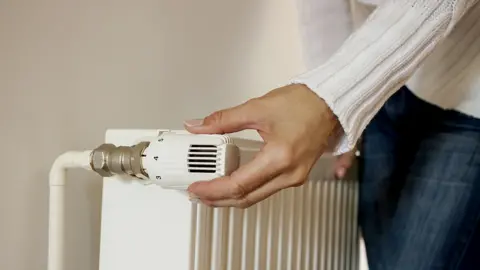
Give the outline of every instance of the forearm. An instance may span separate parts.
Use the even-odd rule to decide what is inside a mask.
[[[425,0],[421,1],[407,0],[391,0],[380,6],[369,18],[361,28],[357,30],[325,64],[298,77],[292,82],[305,84],[319,95],[327,103],[338,118],[346,135],[336,152],[340,153],[352,149],[366,126],[390,96],[401,87],[433,49],[448,35],[453,27],[477,0],[461,0],[453,1]]]

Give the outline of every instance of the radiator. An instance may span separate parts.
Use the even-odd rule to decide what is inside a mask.
[[[357,212],[358,188],[352,172],[346,180],[340,181],[332,179],[332,157],[322,157],[312,171],[309,181],[303,186],[284,190],[254,206],[244,210],[231,208],[213,208],[191,203],[179,192],[161,189],[157,186],[146,186],[123,179],[104,179],[100,266],[100,270],[129,270],[133,269],[150,270],[170,269],[175,270],[314,270],[359,270],[359,247],[357,223]],[[156,130],[110,130],[105,141],[121,145],[133,144],[143,137],[154,135]],[[247,161],[256,148],[244,140],[242,150],[242,160]]]

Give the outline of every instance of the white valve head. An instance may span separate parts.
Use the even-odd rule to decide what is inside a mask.
[[[240,161],[240,153],[239,148],[235,145],[230,137],[223,135],[197,135],[181,132],[172,132],[163,132],[157,139],[151,141],[148,147],[143,151],[142,158],[142,163],[144,171],[148,174],[149,180],[153,183],[168,189],[185,190],[191,184],[197,181],[208,180],[228,175],[238,168]]]

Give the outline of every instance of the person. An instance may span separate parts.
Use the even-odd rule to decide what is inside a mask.
[[[332,148],[336,155],[352,152],[362,134],[360,166],[360,224],[365,242],[370,270],[397,269],[419,270],[442,269],[478,269],[480,258],[476,253],[480,248],[480,7],[477,0],[370,0],[379,4],[361,26],[356,29],[324,63],[298,76],[286,85],[237,106],[215,112],[203,119],[185,121],[185,128],[193,133],[231,133],[246,129],[256,129],[265,142],[264,146],[255,158],[227,177],[192,184],[188,190],[206,204],[216,207],[248,207],[283,189],[303,184],[315,162],[327,149]]]

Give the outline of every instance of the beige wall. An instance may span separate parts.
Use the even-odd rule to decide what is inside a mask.
[[[123,1],[91,0],[76,1],[46,0],[2,0],[0,4],[0,106],[1,154],[0,163],[2,171],[0,194],[0,270],[46,270],[47,242],[47,205],[48,197],[47,176],[49,168],[55,157],[65,150],[91,148],[102,142],[106,128],[181,128],[183,119],[205,115],[213,110],[241,102],[281,84],[302,69],[300,58],[294,0],[237,1],[151,0]],[[97,269],[101,189],[100,179],[87,172],[72,172],[68,192],[68,270]]]

